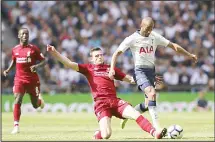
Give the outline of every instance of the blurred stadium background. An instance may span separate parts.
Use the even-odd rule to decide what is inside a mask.
[[[71,2],[49,1],[2,1],[2,37],[1,41],[2,49],[2,69],[1,73],[2,91],[2,95],[11,95],[15,70],[10,71],[8,78],[3,76],[3,72],[9,65],[11,58],[11,50],[14,45],[18,44],[17,33],[18,29],[22,27],[27,27],[30,32],[30,43],[37,45],[47,58],[48,64],[42,69],[38,71],[41,82],[41,93],[49,95],[55,95],[65,93],[71,95],[79,93],[89,93],[89,88],[86,79],[80,74],[70,69],[63,68],[63,65],[51,57],[46,51],[46,45],[50,44],[55,46],[59,52],[66,56],[73,61],[80,63],[89,63],[89,50],[94,47],[101,47],[105,52],[105,62],[110,63],[112,53],[114,52],[124,38],[138,29],[141,19],[145,16],[150,16],[154,18],[155,22],[155,31],[166,37],[168,39],[179,44],[190,52],[198,55],[199,59],[198,64],[193,64],[190,60],[183,56],[177,54],[170,49],[166,48],[158,48],[156,55],[156,71],[158,75],[162,75],[164,80],[164,84],[157,86],[158,90],[167,92],[184,91],[195,93],[200,91],[199,96],[204,96],[206,91],[214,92],[214,38],[215,34],[214,1],[184,1],[180,2],[174,1],[140,1],[136,2],[132,1],[107,1],[103,2],[95,1],[75,1]],[[126,73],[133,74],[133,59],[130,51],[127,51],[124,56],[121,56],[117,65]],[[123,82],[116,81],[116,87],[118,92],[124,94],[138,92],[137,87]]]
[[[165,85],[159,87],[159,89],[169,91],[195,91],[195,85],[203,85],[208,86],[208,90],[214,91],[214,42],[215,30],[214,5],[214,1],[181,1],[183,2],[169,1],[164,2],[156,1],[139,2],[129,1],[108,1],[104,2],[94,1],[65,2],[55,1],[33,1],[29,2],[23,1],[2,1],[2,8],[2,70],[7,68],[11,59],[11,50],[14,45],[18,44],[17,31],[20,27],[27,27],[30,31],[30,42],[38,46],[48,59],[48,64],[45,68],[38,71],[41,82],[41,89],[43,93],[52,94],[57,93],[90,92],[85,78],[80,74],[75,72],[70,69],[66,69],[58,62],[49,56],[46,52],[46,45],[49,44],[56,46],[58,51],[70,59],[79,63],[87,63],[89,51],[94,46],[102,47],[105,52],[105,59],[107,63],[110,63],[112,53],[115,51],[124,38],[138,29],[141,19],[146,16],[152,16],[156,22],[154,30],[164,36],[168,39],[179,44],[191,53],[195,53],[199,58],[199,62],[195,65],[185,57],[177,54],[170,49],[158,48],[156,55],[156,72],[164,77]],[[121,56],[117,66],[123,69],[124,72],[133,74],[133,59],[130,51],[126,52],[125,56]],[[15,70],[13,70],[6,79],[2,74],[2,94],[12,94],[13,81]],[[133,85],[117,82],[116,84],[118,91],[124,93],[137,91],[137,87]]]
[[[8,67],[11,60],[11,49],[18,43],[17,34],[19,27],[27,27],[30,32],[30,42],[38,46],[47,59],[48,63],[44,68],[38,70],[41,82],[41,91],[44,95],[46,106],[44,110],[36,110],[44,112],[55,112],[59,111],[64,112],[90,112],[90,114],[77,115],[77,118],[72,115],[67,121],[72,120],[76,121],[83,116],[84,118],[89,117],[86,122],[93,123],[93,129],[97,126],[95,117],[93,113],[89,87],[85,78],[80,74],[70,69],[66,69],[59,62],[52,58],[46,52],[46,45],[50,44],[55,46],[59,52],[66,56],[73,61],[80,63],[88,63],[88,55],[91,48],[96,47],[101,47],[105,52],[105,62],[110,63],[112,54],[116,49],[125,37],[134,32],[138,29],[142,18],[146,16],[151,16],[155,21],[155,31],[159,33],[168,39],[179,44],[187,50],[197,55],[199,59],[198,63],[194,64],[186,57],[176,54],[171,49],[165,48],[158,48],[156,54],[156,71],[158,75],[162,75],[165,83],[156,87],[160,91],[159,100],[159,110],[165,112],[171,112],[175,110],[179,112],[184,111],[183,115],[172,113],[169,121],[165,121],[165,114],[161,114],[161,122],[165,125],[169,125],[173,123],[182,124],[182,126],[187,128],[187,133],[188,139],[197,138],[201,135],[205,135],[209,140],[214,139],[209,132],[214,131],[213,127],[214,121],[211,114],[214,113],[214,64],[215,8],[214,1],[126,1],[118,1],[113,1],[39,1],[2,1],[1,14],[2,19],[1,58],[1,80],[2,112],[12,112],[13,97],[12,91],[15,68],[10,72],[8,77],[3,77],[3,71]],[[134,105],[144,99],[142,94],[138,91],[136,86],[116,81],[115,84],[120,97],[130,102]],[[128,51],[122,56],[120,56],[117,66],[121,68],[125,73],[133,74],[133,59],[130,51]],[[12,113],[4,113],[3,118],[3,131],[5,140],[18,140],[8,135],[10,127],[12,127]],[[22,107],[22,112],[35,112],[29,101],[25,96]],[[189,120],[194,118],[202,118],[193,123],[193,129],[187,127],[191,124]],[[207,122],[203,130],[198,129],[196,124]],[[210,112],[204,115],[209,119],[203,118],[204,114],[191,112],[205,110]],[[80,126],[76,130],[86,129],[90,131],[90,136],[92,135],[87,123],[84,129]],[[28,118],[22,117],[23,121],[30,122],[31,117],[26,114]],[[44,129],[42,121],[38,121],[38,127]],[[49,125],[57,125],[53,122],[45,121]],[[26,125],[23,129],[28,129],[28,127],[35,127]],[[71,135],[67,135],[62,139],[67,139]],[[48,140],[44,137],[40,137],[41,140]],[[198,131],[195,136],[192,131]],[[130,137],[129,130],[126,136]],[[49,119],[48,115],[42,117]],[[71,128],[72,129],[74,123],[71,123]],[[128,125],[133,129],[133,125]],[[88,135],[83,134],[88,139]],[[62,124],[60,127],[65,128]],[[116,126],[116,130],[120,129]]]
[[[141,19],[145,16],[151,16],[155,21],[155,31],[166,37],[168,39],[179,44],[190,52],[199,56],[199,62],[195,64],[185,57],[177,54],[170,49],[166,48],[158,48],[156,55],[156,71],[158,75],[162,75],[164,80],[164,85],[157,86],[158,90],[169,92],[180,91],[185,91],[194,93],[202,90],[203,87],[205,91],[214,91],[214,38],[215,34],[214,1],[184,1],[180,2],[176,1],[168,1],[164,2],[156,1],[140,1],[136,2],[132,1],[108,1],[104,2],[94,1],[75,1],[71,2],[49,1],[18,1],[2,1],[2,37],[1,41],[2,49],[2,72],[1,70],[2,88],[1,93],[5,95],[11,95],[15,70],[11,71],[8,77],[3,77],[3,70],[8,67],[11,59],[11,50],[14,45],[18,44],[17,32],[20,27],[27,27],[30,32],[30,42],[38,46],[47,58],[48,64],[42,69],[38,71],[41,82],[41,90],[43,94],[53,95],[61,93],[66,93],[72,95],[75,93],[89,93],[89,88],[86,79],[80,74],[70,69],[64,68],[62,64],[52,58],[46,52],[46,45],[49,44],[53,45],[64,55],[73,61],[80,63],[89,63],[89,50],[93,47],[101,47],[105,52],[105,62],[110,63],[112,53],[114,52],[124,38],[138,29]],[[121,56],[117,65],[126,73],[133,74],[133,59],[130,51],[127,51],[124,56]],[[117,81],[115,82],[118,93],[129,93],[138,92],[137,86]],[[204,96],[204,92],[198,96]]]

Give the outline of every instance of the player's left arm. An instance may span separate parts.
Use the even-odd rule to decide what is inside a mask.
[[[135,82],[133,77],[127,74],[127,75],[121,80],[132,84],[136,84],[136,82]]]
[[[124,81],[132,84],[135,84],[135,82],[132,76],[129,75],[124,73],[118,68],[114,68],[115,72],[114,78],[118,80]]]
[[[154,36],[156,37],[156,41],[157,45],[161,45],[162,46],[171,48],[177,52],[178,53],[180,53],[186,56],[187,56],[193,60],[194,60],[195,64],[197,61],[198,60],[196,55],[190,53],[183,48],[179,45],[168,40],[159,34],[158,34],[155,32],[153,32]]]
[[[41,61],[37,64],[32,66],[31,65],[32,71],[36,70],[36,69],[44,66],[46,62],[45,59]]]
[[[186,56],[187,56],[193,60],[194,60],[195,64],[196,63],[198,59],[196,55],[190,53],[183,48],[179,45],[175,43],[169,42],[170,43],[166,46],[172,48],[174,50],[178,53],[180,53]]]

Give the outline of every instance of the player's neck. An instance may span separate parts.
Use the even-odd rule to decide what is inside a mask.
[[[20,42],[20,45],[23,46],[23,47],[28,45],[28,43],[24,43]]]
[[[101,66],[105,64],[104,62],[99,64],[93,64],[96,66]]]

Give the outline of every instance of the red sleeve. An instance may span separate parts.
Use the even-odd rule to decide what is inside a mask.
[[[45,59],[44,55],[41,53],[39,48],[35,46],[34,47],[36,54],[36,60],[37,60],[41,61]]]
[[[88,73],[88,69],[89,65],[87,64],[78,64],[79,69],[78,73],[79,72],[85,75]]]
[[[12,51],[12,60],[15,61],[16,61],[16,57],[15,56],[13,48]]]
[[[126,75],[126,74],[122,72],[119,68],[115,68],[115,76],[114,74],[115,79],[120,80],[122,80]]]

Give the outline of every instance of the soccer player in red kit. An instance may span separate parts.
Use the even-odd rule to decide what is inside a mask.
[[[135,120],[142,129],[158,139],[161,139],[166,133],[166,128],[159,131],[156,131],[149,121],[145,118],[128,103],[121,99],[116,97],[116,90],[114,85],[114,81],[109,78],[108,74],[110,66],[104,63],[104,58],[102,50],[99,48],[95,48],[91,49],[90,53],[93,64],[79,64],[71,61],[67,58],[61,55],[53,46],[47,45],[47,49],[52,55],[55,58],[65,65],[65,66],[83,74],[87,79],[89,83],[91,90],[94,102],[94,110],[98,120],[99,124],[99,130],[96,131],[94,137],[96,139],[108,139],[111,135],[111,117],[114,116],[122,119],[127,118]],[[134,83],[134,78],[129,75],[124,74],[119,68],[115,68],[116,73],[114,77],[115,79],[125,81],[130,83]]]
[[[12,50],[12,60],[7,70],[4,71],[4,75],[7,76],[9,71],[11,70],[14,65],[16,65],[16,72],[14,80],[13,92],[15,97],[15,103],[13,111],[14,119],[14,128],[11,133],[14,134],[19,133],[19,122],[21,114],[21,106],[23,97],[26,92],[30,95],[31,101],[32,104],[35,109],[39,107],[43,108],[44,106],[44,102],[41,96],[40,91],[40,83],[39,78],[36,72],[36,69],[44,65],[45,63],[45,59],[43,55],[40,51],[39,48],[34,45],[28,43],[29,36],[29,32],[27,28],[21,28],[18,33],[18,37],[20,41],[20,44],[16,45]],[[36,61],[41,61],[37,64],[36,65]]]

